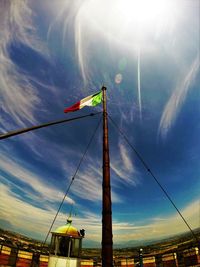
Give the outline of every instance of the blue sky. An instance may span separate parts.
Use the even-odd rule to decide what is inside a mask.
[[[107,97],[108,113],[139,153],[176,204],[192,229],[199,227],[200,221],[199,177],[200,173],[199,138],[200,93],[199,88],[200,81],[199,28],[199,0],[168,1],[135,1],[109,0],[79,1],[57,0],[47,1],[7,0],[0,3],[1,14],[0,21],[0,55],[1,133],[61,119],[102,111],[101,105],[94,108],[87,107],[75,113],[63,114],[64,108],[99,90],[103,84],[107,87]],[[1,141],[0,168],[1,193],[0,198],[1,227],[44,240],[59,205],[90,139],[99,122],[100,115],[31,132]],[[188,231],[180,217],[126,142],[109,119],[110,154],[113,221],[113,244],[124,246],[154,239],[158,239]],[[54,228],[65,223],[72,206],[74,215],[73,222],[76,227],[86,229],[85,245],[90,246],[101,245],[102,131],[99,127],[56,221]]]

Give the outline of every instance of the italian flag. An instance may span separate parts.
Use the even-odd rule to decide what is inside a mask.
[[[77,110],[81,109],[86,106],[95,106],[101,103],[102,101],[102,91],[101,91],[97,93],[89,96],[85,98],[84,98],[78,102],[71,106],[65,109],[64,110],[65,113],[77,111]]]

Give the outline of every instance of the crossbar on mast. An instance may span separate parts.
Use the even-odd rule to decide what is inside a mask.
[[[54,125],[63,123],[84,118],[91,116],[94,116],[101,113],[102,112],[97,112],[99,113],[92,113],[88,115],[81,116],[68,119],[59,120],[42,124],[41,125],[33,126],[31,127],[18,130],[9,132],[4,134],[0,134],[0,140],[8,138],[13,136],[18,135],[31,131],[42,128],[47,127]]]

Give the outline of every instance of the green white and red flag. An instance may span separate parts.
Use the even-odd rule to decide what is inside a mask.
[[[69,107],[64,109],[64,111],[65,113],[77,111],[77,110],[81,109],[86,106],[95,106],[101,103],[102,101],[102,91],[101,91],[97,93],[89,96],[80,100],[80,101]]]

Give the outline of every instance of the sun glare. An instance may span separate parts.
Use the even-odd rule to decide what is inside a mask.
[[[128,0],[124,1],[122,0],[118,0],[116,3],[116,7],[120,16],[122,16],[126,20],[138,22],[142,24],[142,25],[151,23],[151,22],[160,18],[164,18],[168,9],[166,0]]]
[[[82,5],[80,13],[80,24],[83,25],[83,24],[89,29],[94,29],[93,33],[99,30],[105,35],[118,40],[118,41],[123,40],[123,42],[129,41],[134,35],[134,41],[139,36],[143,38],[146,34],[152,33],[156,33],[156,30],[160,32],[164,24],[166,27],[168,23],[171,23],[171,9],[172,9],[170,0],[93,0],[89,0]]]

